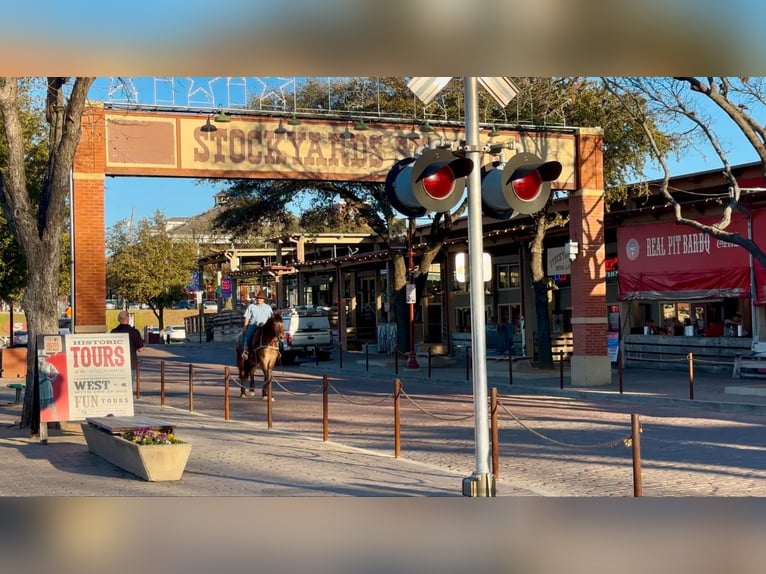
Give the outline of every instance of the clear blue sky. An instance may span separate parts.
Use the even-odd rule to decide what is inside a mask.
[[[214,204],[213,195],[223,189],[223,185],[197,184],[197,180],[182,178],[164,178],[108,177],[105,183],[105,225],[108,230],[116,221],[128,219],[133,216],[135,221],[146,218],[151,218],[156,210],[161,210],[167,218],[193,216],[212,208]]]

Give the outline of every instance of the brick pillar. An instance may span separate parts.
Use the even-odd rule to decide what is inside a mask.
[[[577,386],[595,386],[611,384],[611,366],[607,351],[607,324],[604,220],[603,143],[602,131],[598,129],[580,129],[576,138],[576,176],[579,190],[569,195],[570,239],[578,243],[578,254],[571,266],[571,289],[573,344],[573,354],[571,364],[571,382]]]
[[[73,290],[73,324],[75,333],[106,332],[106,268],[104,219],[105,215],[104,181],[105,177],[105,135],[103,106],[95,105],[86,109],[82,121],[82,135],[75,157],[73,169],[72,214],[72,243],[74,251]]]

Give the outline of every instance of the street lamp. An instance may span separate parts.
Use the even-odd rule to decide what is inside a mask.
[[[413,236],[414,218],[409,218],[408,233],[408,283],[406,289],[407,302],[409,303],[409,348],[409,355],[406,368],[411,369],[419,368],[414,349],[414,328],[416,293],[416,287],[414,283],[413,240]]]

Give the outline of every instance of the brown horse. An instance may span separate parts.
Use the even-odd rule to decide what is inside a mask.
[[[283,339],[284,328],[283,317],[279,314],[273,314],[264,325],[257,329],[250,343],[247,360],[242,358],[243,350],[243,340],[238,340],[236,350],[238,373],[241,386],[241,397],[246,395],[246,382],[250,380],[250,394],[255,394],[255,386],[253,378],[253,371],[259,366],[263,374],[262,397],[266,398],[268,394],[268,387],[273,379],[272,372],[280,356],[279,343]]]

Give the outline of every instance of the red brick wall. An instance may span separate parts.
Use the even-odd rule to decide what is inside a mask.
[[[105,283],[106,273],[104,212],[105,200],[104,195],[105,139],[103,107],[88,108],[83,118],[81,138],[74,161],[73,174],[73,234],[72,238],[74,249],[74,331],[98,330],[106,326],[106,314],[105,310],[106,288]]]
[[[578,355],[607,355],[606,333],[607,329],[605,275],[603,156],[602,135],[584,129],[577,137],[577,166],[578,190],[570,195],[569,203],[570,213],[570,238],[579,244],[579,253],[571,268],[572,325],[574,342],[573,354]]]

